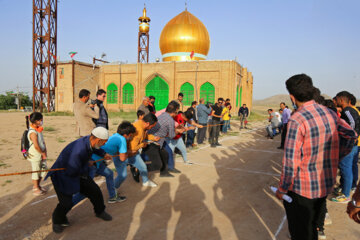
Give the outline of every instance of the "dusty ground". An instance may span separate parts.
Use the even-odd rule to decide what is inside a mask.
[[[189,159],[197,164],[190,166],[182,164],[181,158],[177,158],[177,168],[183,172],[172,179],[159,178],[158,172],[149,176],[160,185],[156,188],[145,188],[133,181],[130,176],[120,188],[120,193],[126,195],[128,200],[122,203],[107,205],[107,210],[113,217],[113,222],[105,222],[95,218],[88,200],[82,202],[67,215],[71,224],[60,236],[51,232],[51,213],[58,202],[49,180],[44,183],[50,190],[46,196],[34,197],[31,192],[31,180],[29,175],[0,178],[0,239],[161,239],[288,239],[288,234],[284,211],[281,202],[277,200],[269,190],[269,185],[277,185],[281,168],[282,151],[275,149],[279,144],[279,136],[273,140],[265,140],[264,122],[254,122],[250,130],[222,138],[222,147],[211,149],[207,144],[189,153]],[[0,113],[0,118],[4,120],[0,128],[0,173],[30,170],[30,164],[22,158],[20,151],[20,139],[24,128],[24,113]],[[66,144],[75,139],[74,131],[75,123],[73,117],[45,117],[43,125],[54,129],[44,133],[49,153],[49,167],[53,164],[54,160]],[[327,239],[359,239],[360,227],[348,218],[345,212],[346,205],[327,202],[333,224],[326,227]],[[107,191],[103,178],[98,177],[98,181],[107,199]],[[113,119],[110,124],[112,134],[120,119]]]

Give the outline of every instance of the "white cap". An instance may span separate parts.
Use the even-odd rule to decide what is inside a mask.
[[[103,127],[97,127],[92,130],[91,134],[97,138],[101,139],[106,140],[109,138],[109,134],[107,129]]]

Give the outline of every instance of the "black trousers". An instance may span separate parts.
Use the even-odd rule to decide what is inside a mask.
[[[281,135],[281,145],[279,146],[284,147],[285,140],[287,132],[287,123],[283,124]]]
[[[207,129],[207,124],[199,124],[203,126],[203,128],[198,128],[197,138],[197,142],[198,144],[202,144],[205,138]]]
[[[143,150],[144,154],[146,154],[151,162],[150,166],[148,168],[149,171],[155,171],[160,170],[160,173],[167,173],[168,171],[167,165],[169,157],[167,152],[164,148],[160,148],[160,146],[156,144],[151,143]]]
[[[80,180],[80,193],[89,198],[94,207],[95,214],[101,214],[105,209],[104,201],[102,193],[98,185],[89,177],[81,177]],[[60,192],[54,184],[54,188],[56,192],[59,202],[54,211],[52,217],[53,224],[61,224],[66,222],[66,214],[71,210],[73,206],[72,199],[72,195],[68,195]]]
[[[301,196],[293,192],[289,191],[288,194],[293,200],[292,203],[283,202],[285,208],[288,221],[288,225],[290,234],[292,240],[318,240],[317,227],[317,223],[321,218],[320,214],[325,214],[323,210],[325,208],[326,210],[326,197],[313,199],[309,199]]]
[[[318,218],[317,216],[317,219],[315,219],[316,225],[316,229],[317,227],[320,231],[324,231],[324,226],[325,218],[327,211],[327,209],[326,200],[324,204],[320,206]]]
[[[218,143],[218,139],[220,130],[220,120],[212,120],[211,126],[210,137],[210,144],[214,144]]]

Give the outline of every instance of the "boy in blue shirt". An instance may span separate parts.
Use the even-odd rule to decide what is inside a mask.
[[[136,132],[135,128],[131,123],[127,121],[123,121],[118,127],[117,132],[110,137],[109,138],[105,145],[100,148],[110,155],[112,155],[115,166],[116,166],[118,162],[127,160],[127,140],[131,140],[132,136]],[[95,163],[91,168],[89,174],[93,179],[96,174],[106,177],[106,183],[109,195],[108,203],[112,203],[121,202],[126,200],[126,196],[118,196],[116,190],[120,185],[119,173],[114,182],[113,171],[107,167],[103,160]],[[75,205],[79,202],[85,198],[82,194],[78,193],[73,196],[73,204]],[[95,161],[103,158],[97,154],[92,154],[91,159]]]

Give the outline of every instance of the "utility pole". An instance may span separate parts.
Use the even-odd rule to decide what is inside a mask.
[[[21,102],[20,104],[19,93],[19,86],[17,86],[17,109],[19,112],[20,108],[20,106]]]

